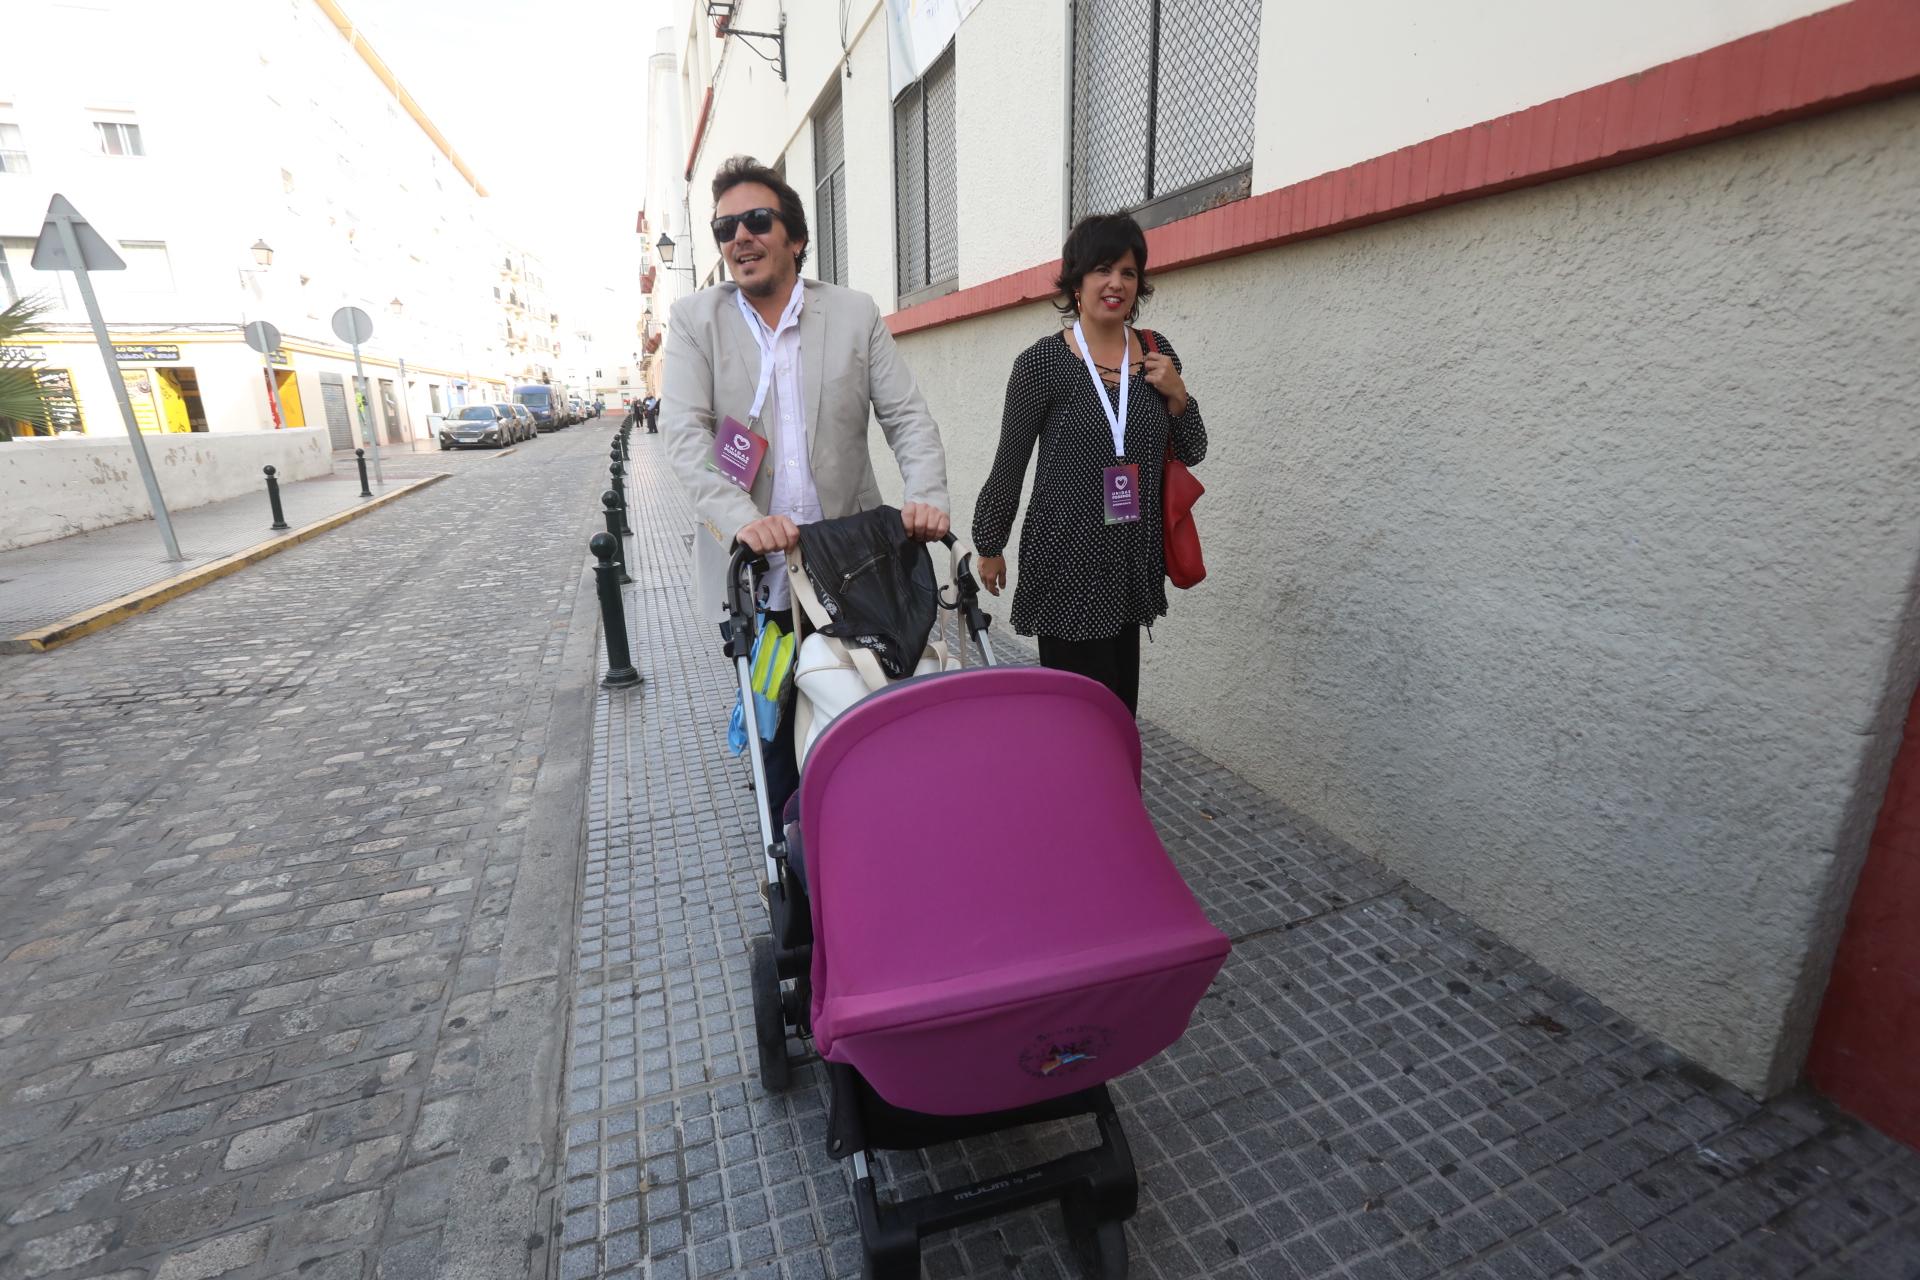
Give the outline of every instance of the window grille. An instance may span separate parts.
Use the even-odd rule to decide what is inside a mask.
[[[1261,0],[1074,0],[1073,217],[1099,212],[1133,211],[1145,225],[1156,225],[1249,194],[1255,128],[1254,115]]]
[[[0,122],[0,173],[24,174],[31,171],[20,128],[16,124]]]
[[[954,54],[951,47],[930,66],[925,76],[903,93],[894,106],[894,155],[896,182],[896,245],[898,293],[903,304],[951,287],[958,276],[956,104],[957,93]]]
[[[815,115],[813,124],[816,183],[815,199],[814,254],[818,278],[824,282],[845,286],[848,282],[847,251],[848,247],[844,134],[841,96],[836,88]]]
[[[139,124],[97,120],[94,124],[100,140],[100,149],[103,154],[118,156],[145,156]]]

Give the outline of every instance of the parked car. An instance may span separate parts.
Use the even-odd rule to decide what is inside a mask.
[[[503,448],[513,443],[520,429],[519,420],[509,406],[493,404],[463,406],[456,416],[445,423],[441,437],[441,451],[459,448]]]
[[[537,423],[532,412],[527,406],[518,404],[503,407],[511,408],[520,424],[522,439],[528,441],[535,439],[538,434]]]
[[[535,421],[537,432],[547,432],[558,430],[567,425],[564,399],[549,384],[529,384],[515,388],[512,394],[513,402],[529,409]]]

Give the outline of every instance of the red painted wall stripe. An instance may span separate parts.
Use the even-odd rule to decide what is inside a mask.
[[[684,180],[691,181],[710,116],[714,98],[713,86],[709,85],[703,97],[684,173]]]
[[[1592,88],[1462,129],[1326,174],[1156,228],[1148,233],[1150,259],[1156,271],[1188,267],[1667,152],[1920,87],[1920,0],[1852,0],[1847,4]],[[909,333],[1052,297],[1058,259],[895,312],[886,321],[895,334]]]
[[[1815,1087],[1843,1108],[1898,1140],[1920,1149],[1920,695],[1915,698],[1834,962],[1807,1064],[1807,1075]]]

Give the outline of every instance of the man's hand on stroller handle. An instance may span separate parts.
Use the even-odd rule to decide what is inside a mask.
[[[903,524],[908,535],[918,541],[925,542],[939,541],[947,537],[950,529],[950,517],[947,513],[927,503],[907,503],[902,509]]]
[[[734,542],[760,555],[791,551],[799,545],[799,526],[786,515],[769,515],[744,525],[735,535]],[[904,528],[910,537],[923,542],[941,541],[949,536],[951,522],[947,513],[927,503],[908,503],[901,511]]]
[[[784,515],[770,515],[746,524],[735,535],[736,544],[745,546],[759,555],[790,551],[799,546],[799,528],[792,519]]]

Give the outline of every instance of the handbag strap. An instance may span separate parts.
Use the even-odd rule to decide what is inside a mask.
[[[1149,351],[1155,354],[1160,354],[1160,348],[1153,330],[1136,329],[1136,333],[1141,336]]]

